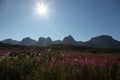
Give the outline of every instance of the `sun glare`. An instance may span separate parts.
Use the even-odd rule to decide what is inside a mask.
[[[36,9],[37,13],[38,14],[42,16],[48,16],[48,6],[43,3],[37,3]]]

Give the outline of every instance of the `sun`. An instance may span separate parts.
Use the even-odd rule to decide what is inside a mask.
[[[42,3],[37,3],[36,10],[37,14],[41,15],[42,16],[48,16],[48,6],[46,4]]]

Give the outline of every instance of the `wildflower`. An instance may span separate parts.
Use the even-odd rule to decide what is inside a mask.
[[[111,70],[112,69],[112,65],[111,64],[108,68],[108,70]]]

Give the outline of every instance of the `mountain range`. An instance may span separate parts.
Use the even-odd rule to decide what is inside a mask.
[[[31,39],[33,38],[28,37],[24,38],[20,41],[15,40],[11,39],[7,39],[0,41],[0,42],[14,45],[18,45],[33,46],[46,46],[54,44],[67,44],[81,46],[95,47],[98,48],[120,48],[120,41],[119,41],[115,39],[111,36],[107,35],[102,35],[95,37],[92,38],[88,41],[84,42],[80,41],[77,41],[70,35],[65,37],[64,38],[63,40],[59,40],[51,41],[53,40],[49,37],[45,38],[44,37],[40,37],[38,41]]]

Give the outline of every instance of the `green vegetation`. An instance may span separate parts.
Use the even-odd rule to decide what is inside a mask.
[[[0,79],[3,80],[120,80],[120,55],[112,54],[82,54],[78,53],[77,55],[73,55],[77,53],[76,51],[76,53],[68,51],[53,51],[50,49],[48,49],[48,50],[40,52],[30,52],[26,53],[22,52],[16,53],[10,53],[4,56],[0,56]]]

